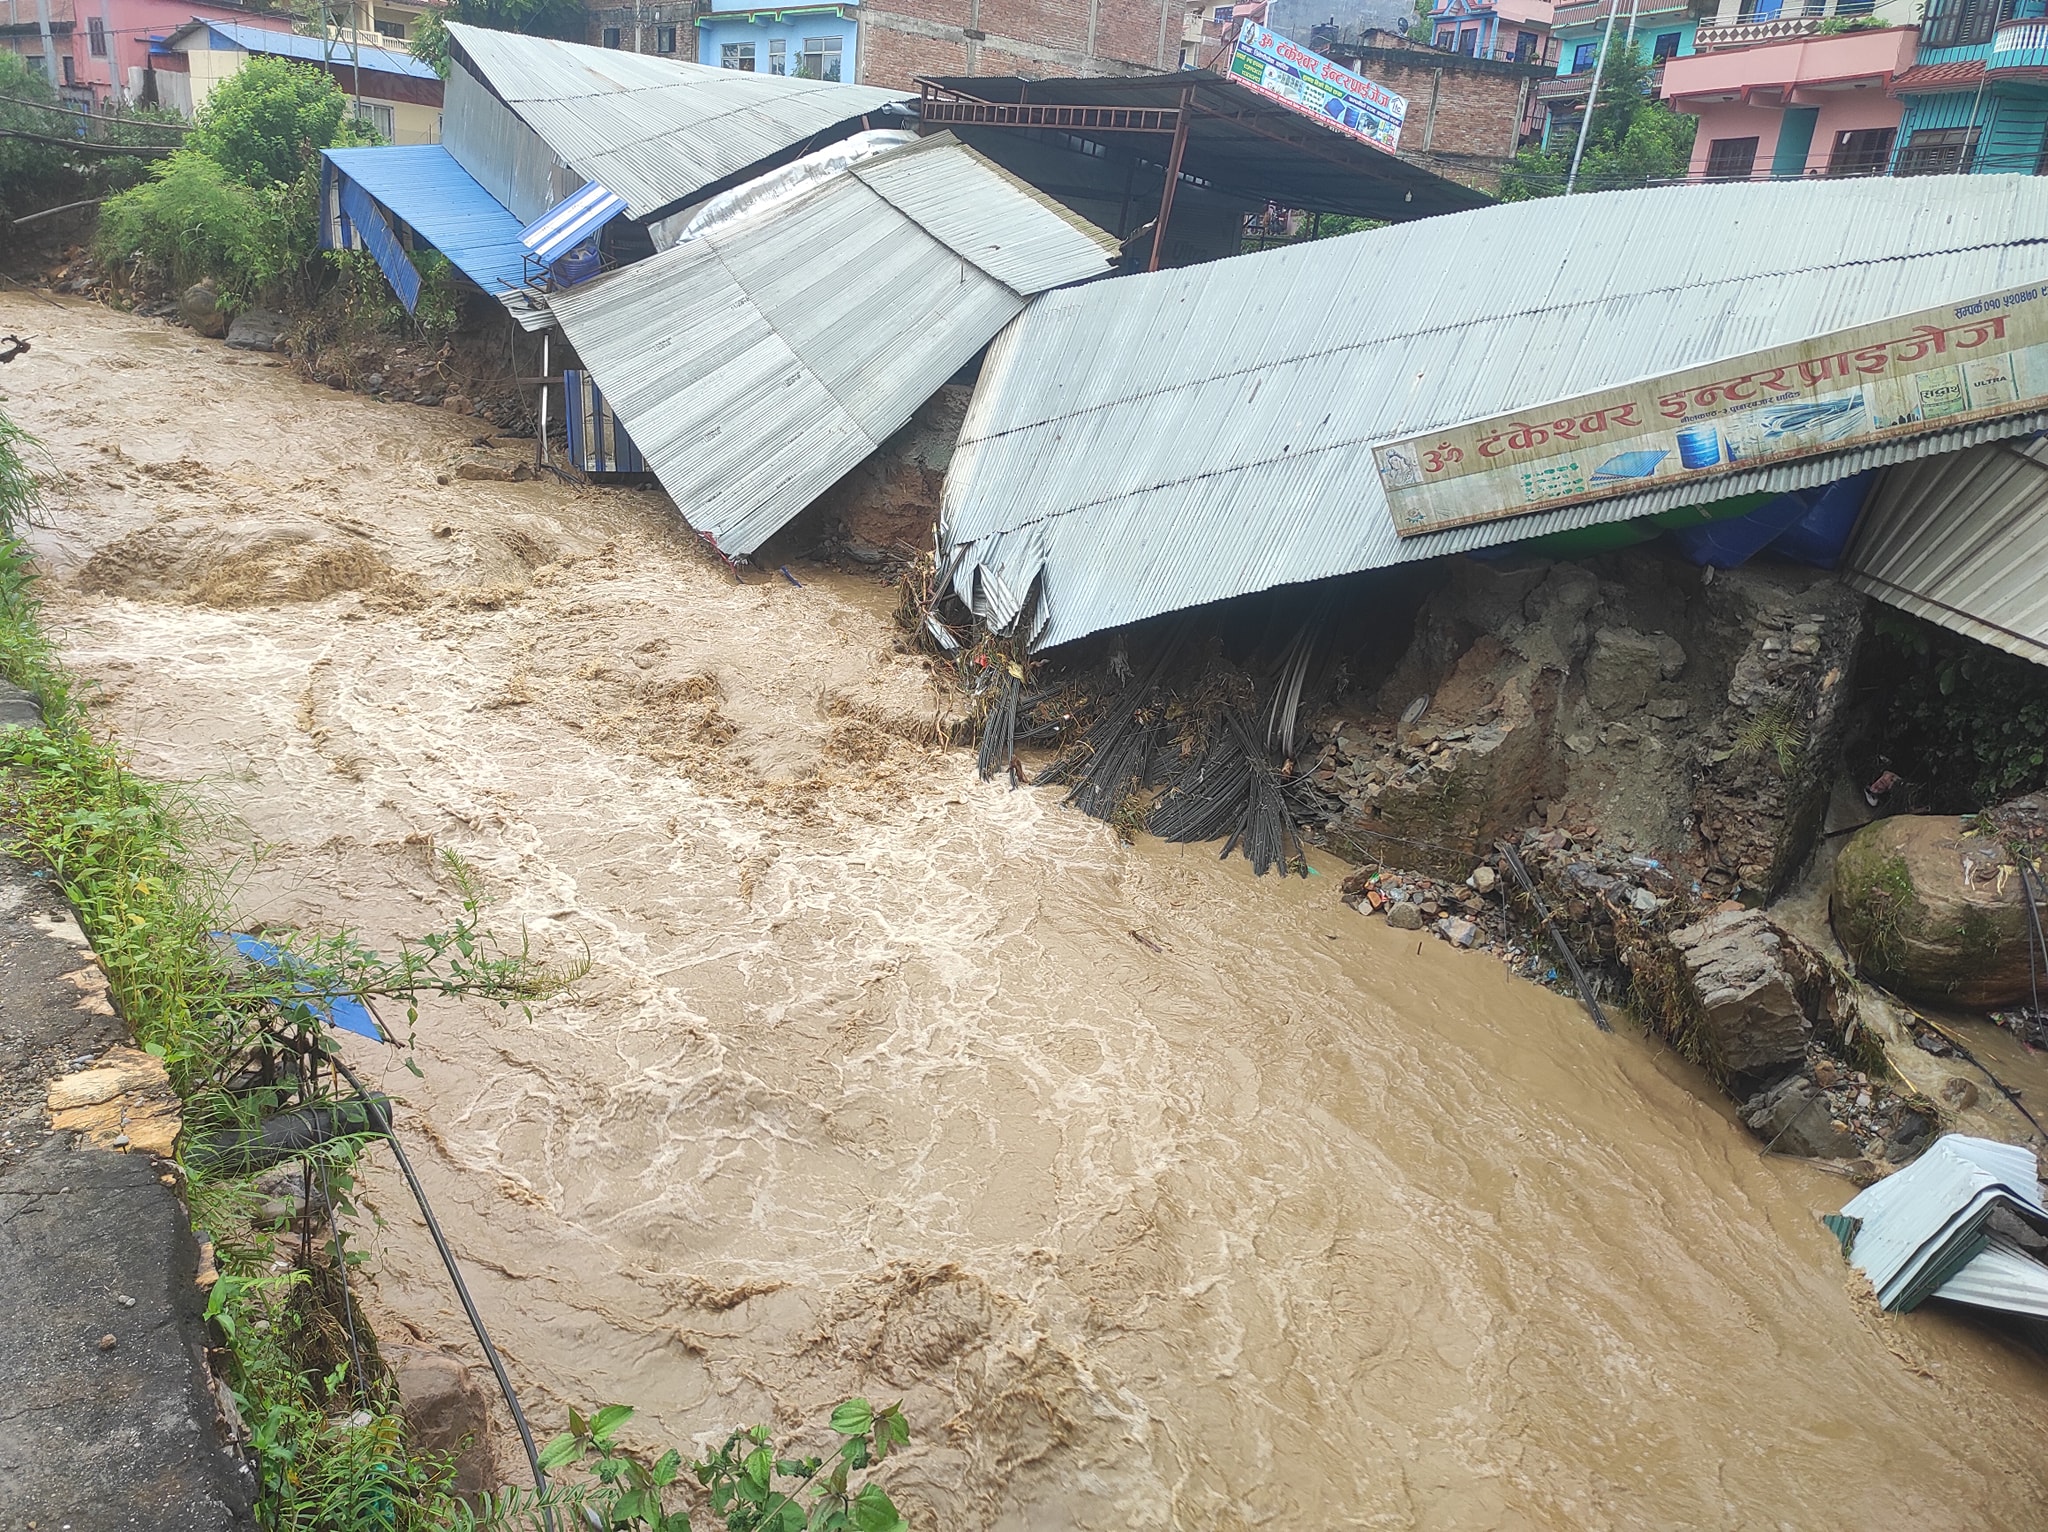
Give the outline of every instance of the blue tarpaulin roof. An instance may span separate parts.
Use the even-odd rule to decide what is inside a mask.
[[[260,54],[281,56],[306,61],[358,67],[364,70],[438,82],[439,77],[431,67],[409,55],[375,47],[357,47],[346,42],[239,23],[195,18],[192,25],[173,34],[173,42],[195,26],[204,26],[215,36],[216,44]]]
[[[595,234],[627,206],[626,201],[597,182],[589,182],[523,229],[520,238],[540,261],[550,264]]]
[[[329,149],[322,153],[337,174],[357,184],[370,197],[444,255],[483,290],[496,298],[521,288],[526,280],[526,254],[518,219],[491,196],[439,145]]]

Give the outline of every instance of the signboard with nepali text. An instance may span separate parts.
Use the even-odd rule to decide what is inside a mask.
[[[2048,407],[2048,286],[2038,285],[1900,316],[1554,404],[1455,427],[1375,449],[1375,458],[1398,534],[1405,537],[1562,506],[1643,492],[1777,462],[1822,455]]]
[[[1318,53],[1302,47],[1264,27],[1247,23],[1241,30],[1232,53],[1228,75],[1321,119],[1328,125],[1390,152],[1395,151],[1407,108],[1406,99],[1371,82]]]

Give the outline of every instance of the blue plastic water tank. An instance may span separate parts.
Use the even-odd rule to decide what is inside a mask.
[[[600,257],[595,241],[586,241],[559,258],[551,268],[557,287],[567,288],[575,286],[596,276],[600,269]]]

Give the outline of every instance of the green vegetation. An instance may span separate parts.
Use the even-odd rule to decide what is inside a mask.
[[[1917,618],[1880,607],[1871,652],[1865,662],[1865,686],[1881,710],[1880,736],[1890,767],[1914,785],[1914,806],[1918,811],[1965,813],[2048,786],[2048,674],[2035,664]]]
[[[347,98],[329,75],[314,66],[275,57],[253,57],[211,92],[185,147],[165,161],[150,180],[107,202],[96,243],[102,261],[112,268],[146,267],[152,275],[181,287],[205,277],[217,283],[223,305],[232,310],[309,282],[318,234],[319,157],[321,149],[375,141],[372,133],[353,118]]]
[[[1688,170],[1697,119],[1676,112],[1652,94],[1653,66],[1618,36],[1609,45],[1575,190],[1584,191],[1625,189],[1682,178]],[[1550,149],[1524,149],[1504,169],[1500,193],[1503,202],[1563,194],[1576,142],[1576,130],[1553,134]]]
[[[1789,702],[1781,702],[1752,713],[1736,730],[1732,745],[1734,757],[1745,762],[1768,758],[1777,766],[1780,776],[1790,783],[1797,776],[1806,756],[1808,737],[1807,731]]]
[[[60,102],[53,86],[39,73],[30,71],[17,54],[0,49],[0,221],[119,191],[146,177],[153,161],[140,155],[108,153],[84,146],[160,147],[174,145],[183,137],[183,124],[174,114],[134,108],[111,114],[84,115]]]
[[[578,0],[456,0],[423,13],[413,25],[409,45],[412,56],[430,65],[445,79],[449,69],[449,38],[445,24],[447,19],[491,29],[573,41],[583,41],[587,13]]]
[[[795,1456],[775,1444],[766,1426],[734,1430],[710,1457],[688,1462],[672,1447],[650,1465],[619,1450],[615,1437],[634,1412],[628,1406],[607,1406],[588,1418],[571,1409],[568,1430],[551,1440],[539,1456],[543,1468],[555,1476],[573,1470],[575,1478],[557,1478],[545,1496],[519,1488],[502,1490],[476,1509],[477,1527],[539,1526],[544,1510],[567,1511],[563,1525],[574,1519],[607,1532],[692,1532],[691,1516],[670,1504],[687,1477],[693,1479],[727,1532],[907,1532],[907,1524],[880,1484],[854,1482],[854,1476],[879,1464],[909,1439],[909,1429],[898,1405],[877,1408],[864,1398],[843,1401],[830,1415],[830,1428],[841,1440],[828,1456]]]

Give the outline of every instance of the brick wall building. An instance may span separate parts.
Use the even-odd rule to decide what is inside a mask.
[[[1492,193],[1498,186],[1499,172],[1535,125],[1535,86],[1552,72],[1546,64],[1479,58],[1416,44],[1393,34],[1369,30],[1356,40],[1318,40],[1322,52],[1407,99],[1409,105],[1398,148],[1401,156],[1444,176]]]
[[[1185,0],[870,0],[866,3],[752,12],[742,0],[670,3],[642,0],[636,4],[589,5],[587,12],[588,43],[717,64],[721,56],[705,57],[698,47],[699,24],[725,18],[759,17],[763,29],[785,14],[800,31],[808,11],[833,9],[853,32],[844,45],[849,83],[909,88],[917,75],[1077,75],[1146,73],[1179,67]],[[755,51],[755,68],[769,69],[767,41]]]

